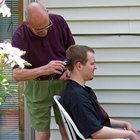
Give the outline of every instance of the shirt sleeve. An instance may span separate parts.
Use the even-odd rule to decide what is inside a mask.
[[[24,42],[18,30],[16,31],[15,32],[12,37],[12,46],[20,49],[23,50],[23,47],[22,47],[24,43]]]
[[[16,48],[20,48],[19,49],[26,52],[27,50],[25,50],[25,46],[24,48],[26,42],[25,41],[21,31],[21,28],[20,25],[14,33],[12,37],[12,46]],[[25,54],[21,56],[25,61],[26,59],[26,53]],[[13,67],[15,68],[19,67],[17,66]],[[25,65],[25,67],[26,67],[26,66]]]
[[[86,138],[90,136],[91,136],[91,134],[99,130],[103,127],[100,122],[101,121],[98,121],[96,112],[92,105],[91,106],[90,102],[83,102],[81,103],[78,101],[77,100],[78,104],[74,105],[71,109],[72,115],[72,119],[73,117],[75,124],[76,122],[76,125],[79,129],[80,131],[84,136]]]

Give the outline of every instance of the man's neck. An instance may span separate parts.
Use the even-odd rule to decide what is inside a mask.
[[[79,84],[84,87],[85,83],[85,82],[82,77],[81,77],[78,75],[71,74],[70,79],[78,83]]]

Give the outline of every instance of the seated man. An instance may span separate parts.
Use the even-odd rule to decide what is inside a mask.
[[[87,46],[81,45],[73,45],[68,48],[68,49],[66,53],[66,58],[70,59],[71,63],[68,67],[71,73],[70,78],[70,80],[69,80],[63,96],[61,97],[60,102],[65,109],[72,118],[78,128],[85,138],[90,138],[88,137],[99,139],[106,138],[129,138],[132,140],[140,140],[140,139],[136,130],[129,122],[116,120],[115,119],[111,119],[98,102],[97,98],[93,90],[89,87],[85,85],[86,81],[91,80],[92,80],[94,76],[94,72],[96,68],[94,50],[91,48]],[[121,129],[115,129],[115,127],[119,128],[123,128]]]

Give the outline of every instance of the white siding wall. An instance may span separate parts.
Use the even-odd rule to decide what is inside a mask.
[[[97,67],[96,74],[94,80],[87,83],[95,90],[99,100],[107,111],[111,117],[124,120],[127,120],[133,123],[136,128],[140,131],[140,13],[140,0],[73,0],[38,0],[49,8],[50,13],[54,13],[62,15],[66,19],[73,34],[77,44],[85,44],[90,46],[94,48],[96,53]],[[53,114],[52,117],[52,124],[51,128],[53,133],[52,134],[51,140],[55,140],[59,138],[58,128],[55,124]]]

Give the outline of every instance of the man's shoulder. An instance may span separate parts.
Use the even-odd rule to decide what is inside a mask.
[[[56,14],[49,14],[49,18],[52,20],[63,21],[65,21],[64,17],[60,15]]]
[[[28,27],[27,27],[25,23],[22,23],[22,24],[18,26],[18,27],[15,31],[12,37],[12,43],[14,46],[18,46],[17,42],[18,43],[19,43],[23,45],[21,46],[24,46],[25,43],[25,38],[27,43],[27,38],[30,39],[28,38],[32,35],[31,34]],[[24,44],[22,44],[22,43],[24,43]]]
[[[17,30],[23,30],[28,27],[26,26],[25,22],[21,23],[18,27]]]
[[[14,34],[19,34],[24,35],[24,33],[27,29],[27,27],[25,23],[23,21],[23,23],[19,25],[17,29],[15,30]]]
[[[23,39],[26,37],[27,39],[27,35],[28,36],[32,35],[30,30],[25,23],[24,21],[23,23],[19,25],[17,29],[15,31],[12,37],[14,38],[12,39],[16,38],[20,38],[19,37]]]
[[[65,94],[66,92],[68,96],[71,96],[71,98],[74,98],[78,100],[82,98],[86,98],[84,96],[87,94],[83,87],[77,83],[73,81],[69,81],[69,84],[68,82],[67,86],[65,90]]]
[[[74,92],[79,91],[80,88],[81,90],[81,86],[76,82],[72,80],[69,80],[67,84],[67,89],[70,91],[76,91]]]

